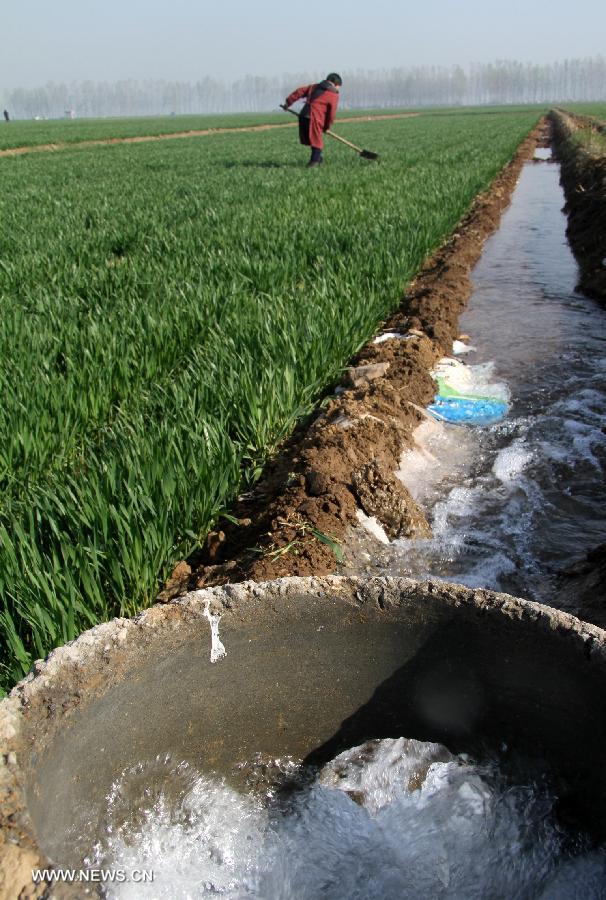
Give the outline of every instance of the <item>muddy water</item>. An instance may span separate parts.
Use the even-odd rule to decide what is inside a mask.
[[[492,380],[505,382],[511,395],[508,415],[497,425],[481,428],[442,425],[424,429],[422,452],[403,459],[403,477],[430,515],[434,536],[431,541],[397,542],[387,568],[393,573],[440,577],[474,586],[490,587],[549,603],[558,571],[582,557],[586,551],[606,539],[606,509],[603,502],[603,481],[606,462],[606,313],[594,302],[574,292],[578,271],[565,237],[564,195],[559,184],[559,166],[548,163],[527,163],[499,230],[488,242],[473,275],[474,293],[460,326],[476,349],[464,357],[471,366],[492,366]]]

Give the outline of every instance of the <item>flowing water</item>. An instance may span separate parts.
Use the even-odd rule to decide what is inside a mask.
[[[249,767],[250,793],[238,793],[221,780],[163,760],[122,773],[108,798],[108,826],[89,863],[98,867],[119,865],[126,870],[154,870],[154,885],[127,883],[111,888],[110,895],[121,898],[187,898],[215,896],[269,900],[399,900],[497,898],[597,898],[606,879],[606,854],[563,832],[552,815],[553,798],[542,784],[531,779],[514,787],[505,781],[496,763],[477,765],[464,756],[453,756],[441,745],[402,739],[384,739],[344,752],[313,777],[288,760],[254,764]]]
[[[110,897],[200,897],[350,900],[424,898],[597,898],[606,896],[606,853],[563,831],[553,813],[554,797],[537,773],[505,778],[496,760],[480,764],[437,745],[400,738],[351,749],[318,772],[304,772],[293,760],[257,760],[242,769],[249,789],[239,792],[223,780],[167,759],[138,765],[116,777],[88,864],[155,869],[154,885],[126,883],[106,888]],[[595,303],[573,292],[578,271],[566,243],[557,165],[527,164],[499,232],[490,239],[474,275],[475,293],[461,324],[477,349],[467,354],[471,381],[480,386],[497,382],[509,409],[498,424],[472,428],[428,421],[419,432],[419,449],[403,458],[402,474],[431,519],[434,537],[426,541],[399,541],[390,546],[389,574],[440,577],[548,601],[557,571],[606,538],[606,513],[602,501],[606,438],[602,425],[606,411],[606,314]]]
[[[434,535],[430,541],[396,541],[389,565],[390,574],[430,576],[496,589],[549,603],[557,572],[606,539],[606,508],[603,502],[603,483],[606,460],[606,313],[595,302],[574,292],[578,271],[565,237],[564,199],[557,165],[529,163],[524,167],[510,208],[505,214],[499,231],[489,240],[473,275],[474,293],[460,324],[476,349],[465,357],[477,379],[485,378],[488,366],[491,380],[505,383],[511,399],[507,415],[497,424],[479,428],[442,424],[420,430],[422,448],[403,458],[401,476],[429,515]]]

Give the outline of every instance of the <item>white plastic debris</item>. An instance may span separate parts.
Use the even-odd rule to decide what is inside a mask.
[[[392,339],[407,339],[411,337],[411,335],[398,332],[389,332],[389,331],[381,334],[376,337],[373,341],[374,344],[379,344],[385,341]]]
[[[221,616],[210,612],[210,600],[205,600],[205,610],[204,614],[211,626],[211,647],[210,660],[212,664],[226,656],[226,650],[219,637],[219,623]]]
[[[358,509],[356,513],[358,520],[362,526],[380,542],[386,545],[390,545],[390,541],[383,527],[375,516],[370,517],[361,510]]]
[[[453,345],[453,353],[456,355],[462,355],[476,350],[476,348],[459,340],[454,340]]]

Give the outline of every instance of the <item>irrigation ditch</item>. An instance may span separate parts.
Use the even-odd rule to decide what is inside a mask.
[[[225,786],[261,785],[275,808],[283,794],[288,811],[300,787],[289,765],[275,772],[277,758],[300,760],[324,778],[349,779],[380,752],[375,742],[401,736],[438,744],[414,753],[408,792],[426,784],[432,759],[462,771],[471,757],[496,759],[509,784],[528,781],[527,760],[556,787],[549,811],[560,823],[525,862],[493,871],[494,858],[484,857],[481,866],[507,896],[522,883],[533,897],[549,876],[554,896],[566,896],[566,886],[599,884],[606,868],[600,845],[606,833],[602,756],[605,737],[606,634],[596,625],[605,625],[606,552],[587,535],[585,556],[549,584],[548,606],[480,587],[398,577],[385,546],[431,545],[432,522],[413,485],[397,476],[404,455],[419,450],[418,431],[437,392],[431,373],[439,359],[452,356],[454,341],[466,350],[460,319],[474,290],[473,271],[509,203],[525,165],[554,141],[567,200],[568,238],[582,269],[581,290],[603,300],[606,202],[602,160],[590,158],[571,136],[580,123],[557,111],[539,124],[448,240],[425,265],[379,336],[362,350],[310,421],[302,424],[253,489],[210,534],[201,553],[177,566],[154,607],[136,617],[100,624],[40,662],[0,706],[0,898],[96,895],[96,885],[32,885],[31,869],[49,865],[114,864],[127,845],[107,845],[104,818],[109,797],[115,835],[121,835],[126,805],[160,797],[171,778],[181,785],[188,767],[203,765],[225,780],[202,796],[225,810]],[[585,481],[599,469],[601,408],[590,389],[591,373],[574,368],[606,339],[588,300],[567,297],[560,331],[544,335],[561,349],[562,365],[591,414],[573,433],[587,470],[573,460]],[[532,418],[526,408],[494,434],[510,442],[480,447],[476,458],[498,459],[497,501],[503,501],[502,485],[518,474],[518,459],[531,459]],[[462,852],[473,875],[475,850],[457,845],[449,875],[431,888],[467,895],[478,883],[456,883]],[[191,853],[190,878],[200,879],[200,831],[176,832],[174,852],[180,863]],[[517,846],[515,834],[542,832],[546,818],[544,799],[524,797],[527,808],[536,802],[538,819],[513,822],[513,831],[500,832],[502,845]],[[482,824],[492,801],[478,771],[470,771],[450,806],[469,794],[482,798]],[[597,342],[568,345],[561,335],[576,326]],[[208,883],[220,891],[232,889],[218,870],[208,868]],[[355,778],[345,793],[363,808],[368,800]],[[535,337],[522,293],[518,327]],[[335,756],[363,744],[359,757],[335,766]],[[269,878],[257,858],[244,873],[247,878]],[[256,841],[247,833],[232,847],[234,858]],[[473,488],[484,491],[489,479],[475,470]],[[411,896],[431,896],[421,876]],[[332,878],[336,860],[324,859],[323,879]],[[145,830],[135,849],[141,855],[152,840]],[[200,783],[188,781],[189,799],[199,797]],[[392,886],[382,896],[404,896],[402,885]],[[527,531],[516,493],[512,509]],[[563,402],[544,391],[546,409]],[[257,761],[244,774],[240,763],[253,755]],[[377,866],[395,865],[380,849]],[[291,872],[273,890],[282,897]],[[355,869],[346,855],[343,880]],[[556,229],[552,237],[556,255],[561,242]],[[423,844],[423,863],[435,851]],[[547,285],[540,300],[554,300]],[[536,288],[537,273],[524,263]],[[566,511],[578,509],[571,494]],[[474,321],[482,334],[481,310]]]
[[[429,371],[439,358],[450,353],[459,332],[458,320],[472,292],[471,273],[486,240],[497,228],[525,161],[531,159],[537,144],[549,141],[549,125],[544,119],[524,142],[487,192],[479,196],[450,239],[428,260],[406,294],[398,311],[383,325],[382,332],[408,336],[408,340],[393,339],[367,345],[353,361],[335,395],[326,400],[312,422],[301,426],[279,455],[267,465],[266,474],[250,494],[242,497],[231,511],[231,518],[220,521],[201,554],[179,564],[158,599],[169,600],[188,590],[250,579],[260,581],[291,575],[322,575],[336,572],[338,565],[335,546],[316,537],[321,534],[346,547],[351,530],[359,527],[359,510],[381,521],[391,538],[428,534],[425,515],[395,475],[403,451],[413,445],[413,433],[425,417],[424,409],[434,397],[435,385]]]

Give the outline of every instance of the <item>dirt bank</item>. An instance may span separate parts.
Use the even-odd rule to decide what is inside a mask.
[[[601,544],[588,552],[584,558],[559,575],[559,586],[554,599],[554,606],[602,628],[606,628],[606,544]]]
[[[112,138],[74,142],[61,142],[5,149],[0,151],[0,157],[16,156],[36,152],[51,152],[69,149],[120,144],[142,143],[156,141],[206,136],[214,134],[262,131],[297,127],[296,121],[276,124],[264,124],[252,126],[211,128],[202,130],[193,130],[147,136],[118,137]],[[354,122],[365,122],[414,117],[419,113],[405,113],[401,114],[388,114],[365,116],[340,117],[335,124]]]
[[[458,319],[472,292],[470,273],[481,253],[484,240],[495,231],[512,194],[521,167],[547,133],[548,125],[543,121],[525,141],[485,194],[479,196],[450,239],[425,264],[403,299],[399,310],[384,324],[383,331],[393,330],[394,338],[367,345],[353,362],[337,392],[315,416],[306,429],[301,428],[268,466],[265,475],[251,494],[241,497],[231,512],[235,521],[221,520],[200,554],[178,565],[159,599],[167,600],[189,589],[251,579],[260,581],[288,575],[328,574],[338,569],[344,537],[359,524],[360,513],[376,517],[391,537],[428,534],[428,525],[423,513],[394,475],[404,449],[412,444],[412,433],[425,416],[424,407],[433,399],[436,387],[428,372],[439,357],[452,352],[452,342],[458,333]]]
[[[574,139],[575,134],[581,130],[588,132],[603,132],[603,127],[590,118],[571,115],[561,110],[555,110],[550,115],[553,125],[554,140],[558,159],[561,164],[561,180],[566,196],[566,212],[568,216],[567,237],[580,267],[581,273],[578,289],[587,295],[606,303],[606,155],[598,145],[585,145]]]

